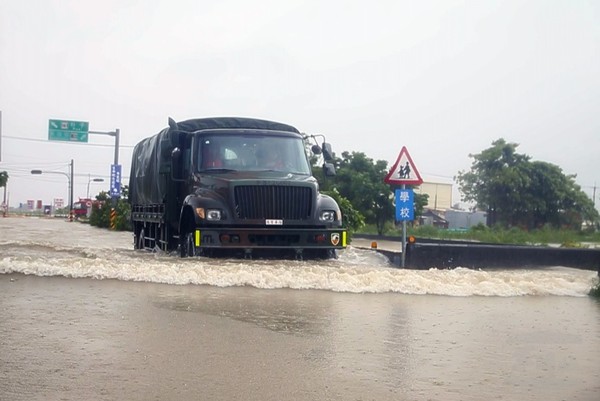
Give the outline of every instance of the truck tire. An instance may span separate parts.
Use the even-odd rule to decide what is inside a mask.
[[[144,250],[145,248],[145,232],[143,228],[142,228],[136,238],[136,244],[135,242],[136,249],[139,249]]]
[[[181,245],[181,257],[193,257],[197,255],[197,251],[194,240],[194,233],[192,232],[187,232],[184,237],[183,242]]]

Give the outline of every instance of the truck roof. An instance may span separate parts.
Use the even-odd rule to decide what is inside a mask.
[[[239,117],[216,117],[210,118],[191,119],[183,121],[177,123],[179,130],[183,131],[192,132],[211,129],[248,129],[267,130],[300,133],[296,128],[287,124],[267,120]]]

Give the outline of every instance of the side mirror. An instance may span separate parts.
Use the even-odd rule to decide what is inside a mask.
[[[167,137],[170,143],[170,146],[174,147],[181,146],[180,142],[182,138],[182,133],[179,129],[177,122],[173,119],[169,117],[168,121],[169,127],[168,134],[167,132]]]
[[[323,166],[324,175],[327,177],[332,177],[336,175],[336,172],[335,167],[333,163],[324,163]]]
[[[333,159],[333,153],[332,149],[331,144],[324,142],[323,141],[322,148],[323,156],[325,161],[332,161]]]
[[[178,125],[176,121],[170,117],[168,119],[168,124],[171,131],[178,131]]]
[[[168,135],[169,145],[175,148],[176,147],[180,146],[180,144],[182,137],[182,133],[179,131],[169,131],[167,135]]]
[[[171,155],[171,173],[173,180],[182,180],[183,178],[182,174],[181,161],[181,152],[180,148],[176,147],[172,150]]]

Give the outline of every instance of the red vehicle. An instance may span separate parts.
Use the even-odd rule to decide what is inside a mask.
[[[83,217],[87,217],[91,214],[91,210],[93,202],[92,199],[86,198],[80,198],[79,201],[73,203],[73,210],[74,218],[78,219],[79,218]]]

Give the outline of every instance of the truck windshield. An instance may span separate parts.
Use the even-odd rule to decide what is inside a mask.
[[[297,137],[262,135],[224,134],[201,136],[198,142],[197,165],[200,171],[213,170],[260,171],[267,171],[272,170],[306,175],[310,175],[310,168],[303,140]]]

